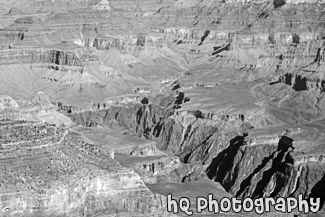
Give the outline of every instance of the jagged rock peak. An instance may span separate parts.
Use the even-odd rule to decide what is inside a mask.
[[[51,103],[50,99],[49,98],[44,92],[40,91],[39,92],[38,91],[34,97],[33,97],[31,101],[32,101],[33,104],[38,105],[50,105]]]
[[[93,10],[102,11],[104,10],[109,11],[111,10],[110,3],[108,0],[103,0],[98,3],[92,6],[92,8]]]
[[[9,108],[18,108],[19,106],[17,102],[11,97],[6,95],[0,95],[0,110],[3,110]]]

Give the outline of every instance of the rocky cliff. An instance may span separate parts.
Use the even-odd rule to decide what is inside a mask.
[[[320,197],[322,208],[320,215],[324,214],[324,119],[325,115],[324,86],[324,0],[176,0],[113,0],[109,1],[69,0],[25,0],[0,2],[0,109],[0,158],[3,175],[0,176],[1,216],[166,216],[165,193],[172,189],[179,196],[206,194],[206,189],[226,195],[240,198],[283,197],[303,195],[304,198]],[[295,212],[287,215],[299,215]]]
[[[108,215],[114,216],[118,213],[128,213],[148,215],[162,215],[166,212],[164,208],[166,200],[160,195],[155,195],[146,187],[138,174],[131,170],[120,166],[113,158],[114,154],[110,148],[100,149],[96,145],[89,143],[80,134],[50,125],[28,122],[8,122],[1,125],[1,162],[2,172],[0,184],[1,188],[1,210],[4,215],[33,216],[58,216],[75,215],[79,216]]]
[[[83,121],[78,117],[86,115],[78,112],[72,116],[73,120],[80,124],[88,125],[89,120],[96,120],[96,123],[105,126],[107,122],[108,114],[115,110],[115,115],[110,115],[116,123],[130,133],[136,131],[138,135],[143,135],[157,143],[157,148],[171,154],[179,156],[182,163],[181,170],[176,167],[171,170],[170,174],[175,182],[190,182],[206,176],[222,185],[226,191],[240,198],[250,197],[254,198],[267,197],[285,197],[302,195],[306,198],[320,196],[323,205],[324,198],[317,189],[322,188],[325,169],[323,158],[324,154],[320,146],[324,134],[317,131],[313,135],[313,128],[295,129],[287,129],[281,125],[269,131],[266,127],[261,134],[258,130],[254,130],[253,126],[255,122],[249,119],[245,120],[239,118],[234,120],[220,119],[213,120],[203,117],[201,111],[164,115],[160,110],[163,108],[145,105],[137,106],[129,104],[127,108],[113,108],[87,114],[88,121]],[[131,166],[141,174],[148,174],[155,171],[159,174],[159,168],[153,164],[149,167],[144,164],[139,164],[143,167]],[[124,119],[121,119],[121,111],[124,117],[134,124],[126,124]],[[147,181],[151,182],[155,179],[150,179],[146,176]],[[306,133],[312,135],[306,137]],[[160,181],[156,179],[154,183]],[[130,106],[137,109],[133,110]],[[155,109],[159,111],[160,116]]]

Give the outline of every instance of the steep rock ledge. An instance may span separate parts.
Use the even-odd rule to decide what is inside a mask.
[[[325,171],[325,166],[320,157],[315,161],[311,160],[307,160],[300,163],[299,154],[295,153],[294,145],[292,146],[293,141],[290,137],[282,136],[277,145],[267,145],[269,144],[248,146],[244,142],[244,137],[236,137],[231,141],[229,146],[217,155],[207,169],[207,173],[210,178],[222,184],[226,190],[240,198],[253,197],[251,198],[270,197],[285,197],[302,195],[305,198],[319,196],[323,205],[325,197],[320,192],[316,193],[316,191],[324,186],[323,178]]]
[[[200,112],[176,113],[164,113],[161,107],[142,105],[132,109],[125,107],[117,109],[113,108],[103,111],[94,112],[93,115],[100,114],[97,118],[97,124],[104,124],[111,123],[108,119],[114,120],[116,124],[128,130],[135,131],[139,135],[145,135],[147,139],[154,140],[157,144],[158,149],[178,156],[184,165],[169,171],[171,176],[177,175],[171,181],[176,182],[187,182],[200,179],[206,176],[222,185],[231,194],[241,198],[250,197],[254,198],[267,197],[285,197],[302,195],[307,198],[317,195],[321,197],[322,205],[325,198],[317,189],[323,189],[324,185],[325,164],[322,155],[312,153],[308,156],[303,155],[301,151],[296,150],[295,146],[301,146],[303,141],[295,141],[285,134],[281,136],[268,135],[256,137],[247,136],[251,128],[248,123],[240,119],[230,121],[222,120],[213,120],[204,118]],[[122,119],[121,113],[116,111],[131,112]],[[134,169],[141,173],[145,173],[141,166]],[[78,112],[71,116],[78,122]],[[109,119],[107,114],[114,111],[115,115],[111,114]],[[78,123],[88,123],[86,120]],[[150,166],[149,171],[154,168]],[[157,108],[160,112],[154,111]]]
[[[28,63],[50,63],[58,65],[81,66],[83,66],[79,58],[74,53],[74,52],[69,51],[51,50],[41,49],[37,49],[17,50],[11,49],[9,50],[1,50],[0,53],[1,58],[0,59],[1,60],[0,64],[5,64]]]

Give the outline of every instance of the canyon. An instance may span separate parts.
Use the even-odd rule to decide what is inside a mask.
[[[325,79],[325,0],[105,0],[0,0],[0,216],[26,217],[31,216],[96,216],[100,217],[119,216],[186,216],[183,212],[173,213],[167,211],[166,195],[172,193],[174,198],[188,197],[191,201],[191,207],[195,207],[196,198],[212,194],[218,199],[229,197],[257,199],[287,197],[320,198],[320,210],[316,213],[301,213],[296,210],[290,213],[283,213],[273,210],[262,215],[270,217],[320,217],[325,215]],[[217,214],[221,216],[259,216],[254,212],[231,212]],[[194,212],[193,216],[215,216],[208,212]]]

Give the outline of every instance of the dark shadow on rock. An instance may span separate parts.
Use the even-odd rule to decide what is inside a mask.
[[[274,0],[273,3],[275,9],[281,7],[286,4],[285,0]]]
[[[260,198],[264,196],[264,192],[273,176],[273,175],[277,175],[277,181],[276,186],[274,190],[271,194],[270,196],[273,197],[277,196],[277,195],[281,190],[284,186],[286,178],[285,175],[287,175],[288,170],[287,169],[288,165],[286,165],[290,162],[286,162],[287,157],[286,156],[290,147],[293,148],[292,145],[293,139],[290,138],[286,136],[282,136],[280,140],[279,139],[278,147],[276,152],[276,156],[273,159],[272,164],[269,170],[263,172],[262,179],[258,182],[254,191],[252,195],[250,195],[254,198]]]
[[[324,206],[325,200],[325,174],[322,179],[318,182],[316,184],[312,189],[310,194],[309,198],[320,198],[320,208],[321,210]]]
[[[213,180],[222,184],[226,191],[229,191],[230,187],[234,184],[232,183],[223,183],[223,181],[229,171],[231,171],[235,157],[237,154],[240,148],[243,144],[244,138],[243,136],[237,136],[230,141],[230,145],[228,147],[218,154],[218,156],[214,158],[209,166],[206,171],[208,177]],[[234,174],[233,182],[234,181],[238,178],[235,176],[239,174]]]
[[[180,88],[181,87],[180,84],[175,84],[177,85],[173,86],[172,90],[176,90]]]
[[[259,17],[257,18],[264,18],[264,19],[270,16],[269,15],[268,13],[264,11],[265,12],[263,12],[257,16]]]
[[[179,92],[178,95],[175,100],[175,104],[180,105],[182,104],[184,99],[185,95],[183,92]]]
[[[197,45],[201,46],[205,40],[209,35],[210,34],[210,30],[206,30],[204,33],[204,34],[201,38],[201,40],[199,44]]]
[[[275,82],[270,82],[269,84],[270,86],[273,85],[280,83],[280,81],[273,81]]]
[[[190,152],[186,154],[184,158],[183,163],[185,164],[189,163],[189,158],[191,157],[192,153],[193,152]]]
[[[164,123],[162,118],[160,116],[160,119],[156,125],[154,126],[153,131],[153,136],[158,137],[159,137],[160,134],[162,130],[163,126]]]
[[[293,88],[296,92],[297,91],[307,90],[307,78],[305,77],[297,76],[295,82],[294,86],[293,84]]]
[[[241,183],[239,191],[236,193],[236,197],[240,197],[244,195],[245,195],[246,191],[248,190],[250,185],[251,185],[252,178],[262,170],[267,164],[268,163],[273,159],[276,152],[275,150],[270,156],[263,159],[261,164],[254,170],[252,174],[251,174]]]
[[[230,44],[226,45],[228,46],[222,47],[214,47],[214,52],[213,50],[212,56],[213,56],[222,52],[222,51],[226,51],[229,50]]]
[[[145,105],[149,104],[149,99],[146,97],[144,97],[141,101],[141,103]]]

